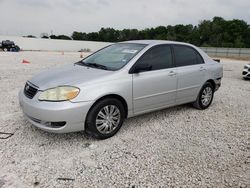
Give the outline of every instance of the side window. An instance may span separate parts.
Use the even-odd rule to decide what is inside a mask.
[[[136,64],[147,64],[153,67],[152,68],[151,70],[156,70],[168,68],[172,67],[172,58],[171,47],[168,45],[159,45],[161,46],[157,46],[150,49],[138,60]]]
[[[174,45],[173,47],[174,49],[175,59],[175,63],[177,67],[181,66],[185,66],[198,64],[202,64],[203,62],[203,61],[200,55],[193,49],[191,47],[178,45]]]

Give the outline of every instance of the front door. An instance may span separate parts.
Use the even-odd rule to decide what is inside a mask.
[[[151,66],[151,70],[149,70],[133,74],[133,100],[134,114],[138,114],[158,109],[165,107],[175,105],[175,100],[177,85],[177,79],[176,68],[173,67],[173,62],[171,48],[169,45],[158,45],[150,49],[136,62],[134,66],[141,64],[146,64]]]

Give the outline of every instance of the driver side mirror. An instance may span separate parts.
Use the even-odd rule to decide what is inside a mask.
[[[128,72],[131,73],[137,73],[145,71],[148,71],[152,69],[152,65],[140,63],[136,65],[135,66],[131,71]]]

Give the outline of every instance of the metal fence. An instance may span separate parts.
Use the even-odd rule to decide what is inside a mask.
[[[250,58],[250,49],[248,48],[224,48],[208,47],[201,47],[202,50],[206,52],[209,56],[216,57],[237,57],[246,58]]]

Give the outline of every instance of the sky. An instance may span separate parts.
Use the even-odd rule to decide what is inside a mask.
[[[22,36],[30,34],[39,37],[41,33],[55,34],[57,35],[62,34],[71,35],[73,31],[88,32],[98,31],[103,27],[111,27],[117,29],[131,28],[142,29],[153,27],[161,25],[192,24],[197,25],[202,20],[207,19],[211,19],[215,16],[219,16],[228,19],[242,19],[246,21],[250,24],[250,0],[0,0],[0,35],[13,35]]]

